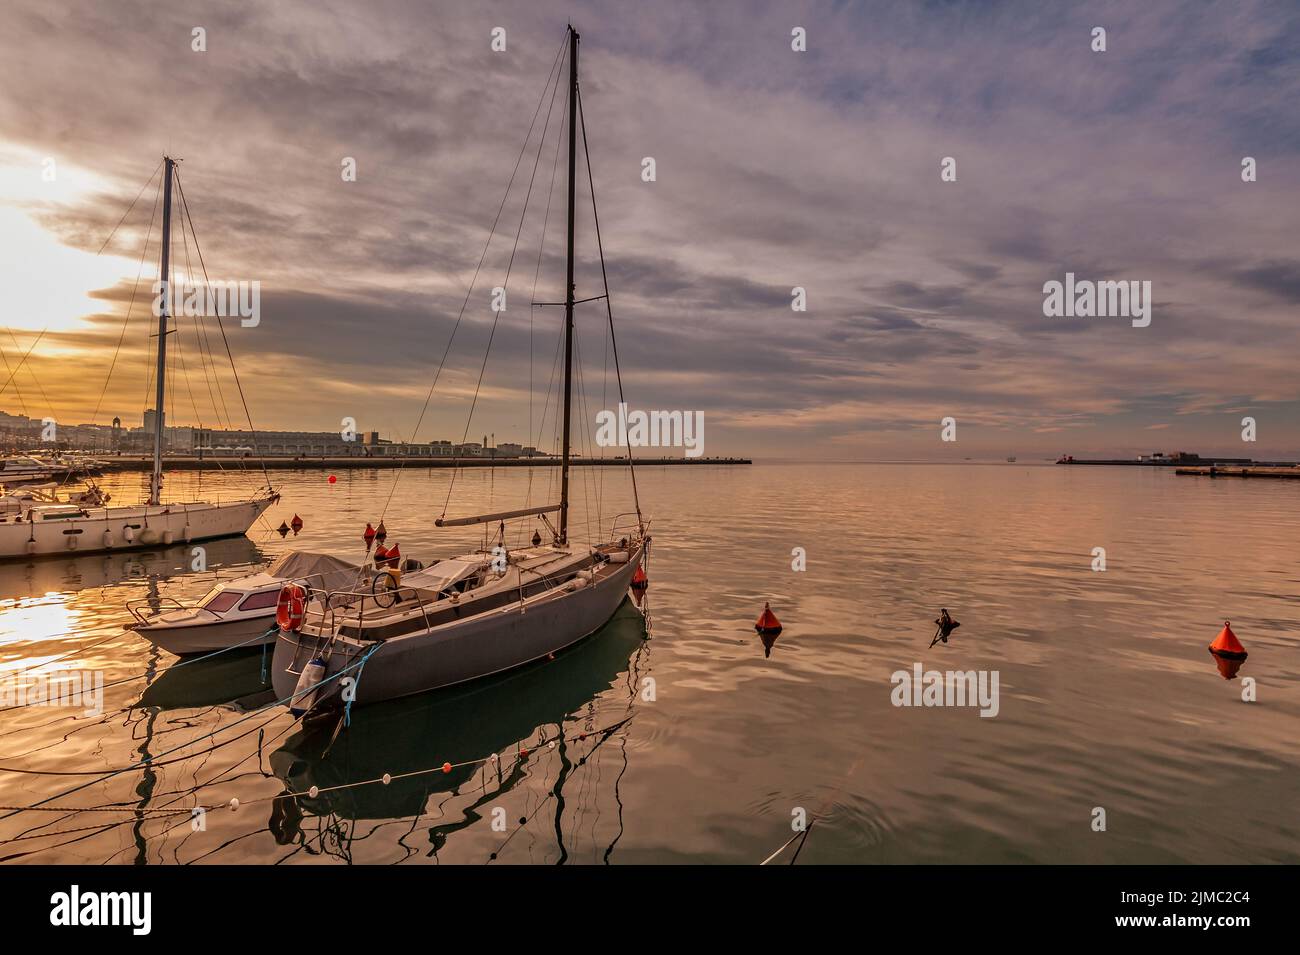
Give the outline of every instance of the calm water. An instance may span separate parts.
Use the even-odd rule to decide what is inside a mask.
[[[260,652],[232,654],[184,667],[127,631],[126,601],[197,598],[214,582],[294,546],[361,558],[360,532],[392,492],[386,523],[405,556],[447,556],[479,542],[473,530],[435,530],[451,474],[441,471],[378,472],[277,473],[285,498],[246,539],[207,544],[208,571],[191,573],[189,548],[0,565],[0,662],[7,680],[32,667],[102,669],[107,681],[143,677],[106,690],[103,716],[37,706],[0,712],[0,805],[129,808],[121,813],[23,812],[0,821],[0,853],[10,862],[160,863],[455,862],[759,862],[787,841],[796,807],[816,820],[798,862],[1295,862],[1300,859],[1299,584],[1296,566],[1299,485],[1286,482],[1193,479],[1141,468],[1064,468],[1020,465],[853,465],[656,468],[637,472],[655,536],[650,567],[651,638],[630,603],[604,632],[552,662],[466,688],[358,710],[342,732],[302,730],[262,685]],[[920,661],[929,669],[998,671],[1001,711],[992,719],[971,708],[893,707],[890,674]],[[451,514],[546,497],[553,473],[506,470],[461,473]],[[626,475],[579,470],[577,528],[607,522],[628,503]],[[1235,680],[1224,680],[1206,648],[1227,617],[1251,654]],[[253,483],[237,475],[173,475],[168,492],[231,496]],[[294,798],[273,797],[485,757],[502,754],[495,768],[464,767]],[[751,625],[767,599],[786,627],[768,655]],[[164,810],[238,799],[242,808],[209,813],[204,832]],[[949,644],[927,649],[941,605],[963,624]],[[116,500],[137,500],[141,475],[110,479]],[[297,512],[307,523],[297,539],[270,530]],[[1256,679],[1258,702],[1242,703],[1242,677]],[[1106,572],[1091,570],[1093,547],[1106,548]],[[1092,832],[1093,807],[1105,808],[1107,832]],[[790,569],[794,547],[807,550],[807,571]]]

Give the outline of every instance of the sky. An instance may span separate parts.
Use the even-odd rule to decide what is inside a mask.
[[[255,427],[336,431],[345,417],[388,438],[509,441],[549,446],[555,438],[553,364],[564,310],[529,304],[563,299],[564,154],[555,167],[563,89],[546,127],[548,76],[571,20],[581,35],[580,83],[624,387],[631,409],[702,411],[706,455],[853,460],[1092,456],[1187,450],[1267,460],[1300,459],[1300,7],[1293,3],[981,3],[385,2],[8,2],[0,45],[0,166],[1,410],[72,423],[140,422],[149,394],[150,286],[158,269],[154,173],[164,153],[174,156],[211,277],[261,283],[260,323],[224,325]],[[242,425],[243,410],[212,320],[183,319],[174,341],[169,424]],[[1151,322],[1044,315],[1044,283],[1076,279],[1151,282]],[[618,404],[603,300],[577,308],[581,431],[594,433],[596,412]],[[577,298],[603,293],[588,192],[579,188]],[[491,311],[492,287],[507,288],[505,312]],[[791,309],[793,288],[806,289],[806,312]],[[1244,417],[1255,419],[1256,442],[1242,441]],[[941,178],[945,156],[955,160],[956,181]],[[356,160],[355,182],[341,175],[344,157]],[[943,441],[943,418],[954,419],[956,441]],[[806,32],[806,51],[791,49],[796,27]],[[1255,181],[1243,181],[1243,158],[1255,160]],[[495,28],[505,29],[505,51],[491,49]]]

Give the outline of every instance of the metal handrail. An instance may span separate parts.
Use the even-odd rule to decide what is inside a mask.
[[[149,620],[165,612],[162,605],[169,603],[173,606],[167,609],[200,609],[185,604],[173,597],[161,596],[157,598],[138,598],[127,602],[126,608],[139,624],[147,624]],[[158,609],[148,616],[143,615],[138,608],[142,605],[149,605],[156,601],[159,605]]]
[[[643,518],[636,512],[622,512],[612,517],[610,535],[612,539],[620,536],[620,526],[625,531],[636,530],[639,537],[649,528],[651,521]],[[619,524],[619,520],[625,517],[630,517],[635,519],[622,525]]]

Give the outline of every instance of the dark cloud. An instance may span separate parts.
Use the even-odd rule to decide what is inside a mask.
[[[19,3],[6,12],[6,54],[0,61],[0,156],[51,156],[95,174],[98,187],[73,203],[2,195],[69,246],[95,253],[165,149],[183,157],[183,183],[210,271],[263,284],[262,326],[228,331],[258,418],[274,426],[330,426],[336,414],[413,421],[469,293],[431,416],[437,434],[459,433],[493,321],[487,295],[509,275],[510,306],[497,327],[474,427],[517,429],[530,377],[540,405],[554,354],[560,312],[529,303],[562,298],[564,187],[554,124],[537,152],[549,102],[538,98],[570,17],[583,32],[583,95],[625,381],[638,404],[705,409],[717,451],[770,447],[927,447],[937,417],[951,412],[976,426],[1032,432],[1087,425],[1115,447],[1147,428],[1253,402],[1280,409],[1300,395],[1288,357],[1300,346],[1291,311],[1300,298],[1296,219],[1300,17],[1289,3],[1253,2],[1235,10],[1190,3],[1043,5],[1034,2],[780,5],[429,2],[388,0],[362,5],[297,2]],[[121,332],[129,281],[99,288],[82,322],[53,332],[31,365],[89,414]],[[1041,284],[1069,270],[1084,278],[1151,279],[1157,302],[1152,325],[1044,319]],[[138,415],[149,339],[137,305],[107,397],[126,417]],[[589,398],[609,389],[602,302],[580,308],[580,338]],[[588,202],[579,197],[579,297],[603,291]],[[135,267],[154,197],[148,189],[109,249]],[[484,244],[517,160],[514,185],[486,255]],[[1090,52],[1090,28],[1107,24],[1109,51]],[[1241,183],[1240,158],[1259,158],[1260,181]],[[1294,418],[1268,432],[1300,449]],[[490,52],[489,30],[507,27],[509,52]],[[808,29],[808,54],[788,48],[795,23]],[[958,159],[958,182],[939,181],[942,157]],[[207,29],[208,53],[190,51],[192,27]],[[357,159],[358,182],[341,181],[342,157]],[[791,311],[792,287],[807,289],[808,312]],[[656,158],[658,181],[640,180],[644,157]],[[539,128],[519,151],[540,101]]]

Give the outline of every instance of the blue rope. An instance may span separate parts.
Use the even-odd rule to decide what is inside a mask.
[[[356,689],[359,685],[364,666],[369,657],[382,646],[382,643],[375,643],[363,656],[359,662],[357,675],[353,685],[353,693],[351,698],[345,702],[344,727],[350,727],[350,713],[356,694]]]

